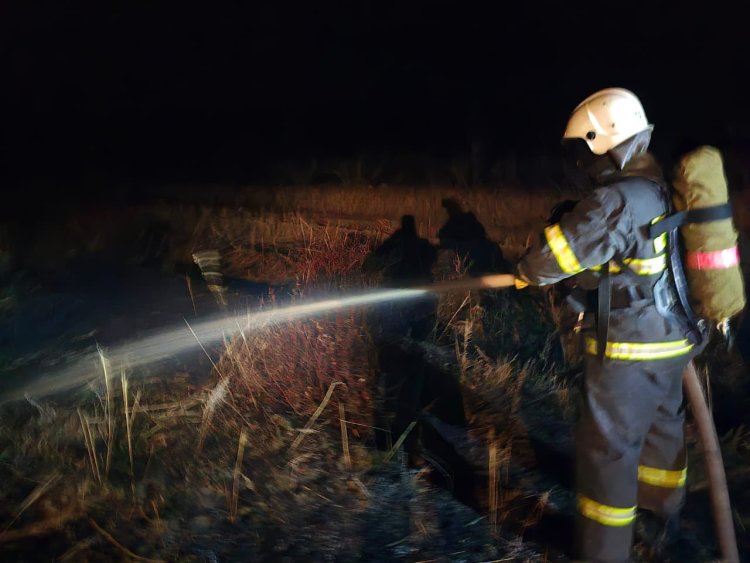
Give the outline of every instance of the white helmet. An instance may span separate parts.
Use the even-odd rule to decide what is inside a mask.
[[[631,91],[621,88],[608,88],[597,92],[587,98],[575,108],[568,122],[562,139],[584,139],[591,152],[597,155],[603,155],[624,141],[639,133],[652,130],[654,126],[648,123],[644,110],[639,100]]]

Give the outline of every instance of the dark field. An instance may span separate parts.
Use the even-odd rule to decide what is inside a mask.
[[[348,183],[258,190],[207,190],[201,198],[180,198],[177,187],[137,204],[95,204],[34,220],[9,220],[2,226],[0,314],[0,551],[5,561],[566,561],[573,515],[571,424],[575,418],[582,367],[570,316],[553,289],[470,291],[320,314],[284,323],[228,331],[211,342],[202,340],[199,326],[218,315],[249,315],[381,286],[396,287],[508,270],[540,228],[554,202],[577,195],[559,189],[500,191],[455,184],[418,187]],[[711,397],[729,480],[741,553],[750,557],[750,506],[748,372],[738,353],[716,337],[698,363]],[[717,559],[701,451],[689,423],[690,469],[682,537],[668,560],[694,562]],[[394,256],[384,249],[404,214],[414,215],[419,243],[411,256]],[[177,328],[185,346],[154,361],[139,343]],[[219,278],[194,263],[195,253],[217,250]],[[734,193],[737,224],[749,230],[747,192]],[[635,549],[637,561],[664,561],[639,541]],[[463,210],[450,215],[445,200],[451,199]]]

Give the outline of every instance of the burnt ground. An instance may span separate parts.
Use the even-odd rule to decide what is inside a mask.
[[[259,560],[413,561],[566,560],[573,514],[571,427],[580,372],[574,367],[555,371],[556,386],[567,390],[564,403],[531,367],[521,379],[516,368],[505,387],[470,377],[460,364],[454,347],[401,336],[375,339],[380,393],[375,418],[390,432],[363,439],[364,448],[385,452],[412,421],[417,421],[395,457],[386,463],[370,464],[333,484],[325,470],[305,484],[316,493],[277,493],[260,494],[258,482],[240,495],[248,510],[237,523],[226,522],[226,503],[209,484],[212,478],[195,470],[176,471],[149,455],[136,496],[161,498],[161,531],[151,544],[136,532],[114,528],[113,535],[143,558],[196,561]],[[100,346],[105,349],[133,336],[217,311],[216,304],[195,270],[177,274],[146,267],[118,266],[104,261],[90,260],[72,264],[63,272],[11,277],[14,303],[0,318],[3,393]],[[745,376],[737,359],[713,350],[711,388],[734,507],[740,552],[750,556],[750,538],[743,527],[750,522],[750,473],[746,468],[750,457]],[[45,561],[65,555],[68,560],[115,560],[125,556],[92,525],[112,530],[123,514],[110,514],[102,500],[66,527],[1,539],[0,551],[18,561]],[[708,561],[716,558],[707,488],[693,428],[689,427],[691,472],[681,540],[668,554],[653,555],[645,544],[636,544],[636,557],[643,561]],[[44,475],[55,469],[49,459],[23,461],[18,445],[4,437],[0,445],[4,530],[33,530],[34,518],[44,518],[43,501],[13,519]],[[202,352],[195,351],[151,369],[149,374],[165,388],[178,383],[194,390],[211,385],[211,366]],[[41,423],[46,411],[86,398],[84,393],[71,396],[38,398],[2,406],[3,427],[22,434]],[[269,288],[240,281],[231,283],[232,306],[242,310]],[[506,453],[498,463],[499,503],[489,500],[489,449]],[[189,455],[193,429],[177,428],[173,437],[163,438],[177,449],[168,456]],[[269,453],[258,459],[258,474],[272,480],[283,464]],[[76,448],[81,461],[87,456],[78,435]],[[224,456],[217,435],[215,456]],[[283,522],[267,514],[285,513]],[[35,482],[21,475],[26,468]],[[218,359],[219,349],[208,350]]]

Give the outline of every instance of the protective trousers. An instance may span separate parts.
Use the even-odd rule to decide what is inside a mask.
[[[686,477],[686,454],[683,435],[684,413],[682,409],[682,371],[695,354],[691,353],[672,358],[655,360],[619,360],[587,354],[582,410],[576,431],[576,487],[577,491],[576,556],[588,562],[620,562],[629,560],[637,507],[643,508],[665,517],[676,514],[683,503]]]

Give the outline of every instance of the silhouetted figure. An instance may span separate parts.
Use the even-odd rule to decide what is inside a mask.
[[[472,212],[464,211],[459,203],[453,199],[447,198],[442,200],[441,204],[448,215],[448,220],[438,233],[440,240],[457,242],[462,241],[482,239],[486,238],[486,232],[483,226],[478,220]]]
[[[401,287],[431,283],[433,279],[432,268],[437,256],[436,248],[427,240],[418,236],[414,216],[405,214],[401,219],[401,227],[397,230],[366,258],[364,264],[365,271],[381,270],[385,285],[396,287]]]
[[[448,198],[442,201],[442,205],[448,215],[448,219],[438,232],[441,248],[453,250],[462,258],[466,259],[468,263],[468,273],[472,276],[479,276],[487,273],[508,272],[512,271],[510,265],[505,259],[499,246],[495,243],[488,239],[485,228],[472,212],[464,211],[459,203],[452,199]]]
[[[396,231],[365,259],[362,267],[365,272],[381,274],[383,285],[389,287],[407,287],[433,283],[432,269],[437,257],[437,250],[427,239],[418,237],[414,216],[405,214],[401,219],[401,228]],[[437,301],[434,296],[429,295],[414,302],[379,305],[371,320],[374,328],[411,337],[417,339],[425,339],[435,326]]]

